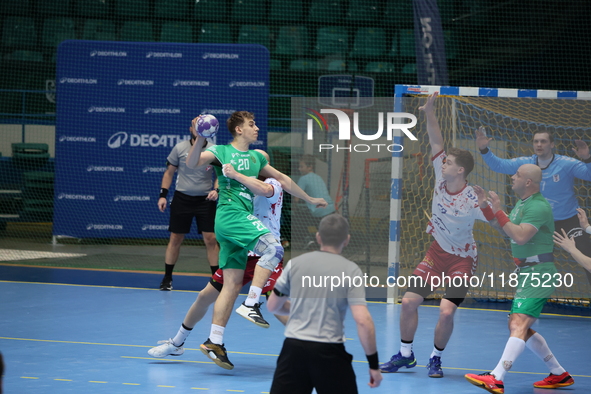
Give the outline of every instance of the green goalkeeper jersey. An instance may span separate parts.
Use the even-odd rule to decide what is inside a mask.
[[[538,192],[529,197],[524,200],[519,200],[509,215],[511,222],[517,225],[524,223],[534,226],[538,230],[534,236],[524,245],[519,245],[511,239],[511,246],[513,257],[520,258],[525,258],[546,253],[552,253],[554,245],[553,239],[554,227],[554,221],[551,207],[547,200]]]
[[[240,208],[252,213],[253,207],[254,193],[240,182],[226,177],[223,174],[221,165],[231,163],[236,171],[246,176],[257,178],[261,169],[268,164],[266,158],[260,153],[254,150],[240,151],[230,144],[226,145],[211,146],[207,150],[213,153],[219,162],[213,162],[219,184],[218,215],[219,217],[219,210],[225,207]]]

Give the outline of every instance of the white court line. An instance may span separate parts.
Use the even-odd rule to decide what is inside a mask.
[[[70,253],[41,252],[41,251],[16,250],[6,249],[0,249],[0,261],[10,261],[27,260],[47,258],[66,258],[81,257],[86,256],[86,254]]]

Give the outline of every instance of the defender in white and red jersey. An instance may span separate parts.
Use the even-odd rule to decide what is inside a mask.
[[[401,348],[399,353],[393,356],[390,361],[379,366],[382,372],[397,372],[401,367],[412,368],[417,363],[411,346],[418,326],[418,308],[425,298],[439,287],[442,278],[467,277],[460,286],[454,286],[452,280],[441,284],[447,289],[440,305],[440,314],[434,337],[434,347],[427,366],[429,377],[442,378],[441,355],[452,334],[454,314],[466,295],[469,287],[469,279],[475,272],[477,265],[477,251],[472,231],[476,219],[487,221],[479,206],[477,197],[471,186],[467,184],[466,178],[474,166],[474,159],[471,153],[454,147],[444,152],[443,139],[435,113],[434,106],[438,93],[434,93],[428,99],[425,105],[419,108],[425,113],[436,179],[432,205],[432,217],[427,227],[427,232],[433,235],[434,239],[424,258],[414,270],[413,275],[422,279],[410,284],[403,298],[400,319]]]
[[[283,200],[283,190],[279,181],[273,178],[266,178],[264,182],[271,185],[273,189],[273,195],[269,197],[261,196],[256,196],[253,202],[253,210],[254,214],[270,231],[278,242],[280,239],[280,223]],[[253,280],[255,266],[260,257],[250,250],[248,257],[243,279],[243,286]],[[266,283],[261,293],[268,297],[283,269],[283,260],[281,260]],[[220,292],[223,284],[223,270],[219,269],[211,276],[210,284]],[[265,328],[269,325],[260,325]]]

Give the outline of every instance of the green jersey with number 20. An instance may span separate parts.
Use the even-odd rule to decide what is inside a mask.
[[[260,170],[268,164],[266,158],[260,153],[254,150],[240,151],[229,144],[210,147],[206,150],[212,152],[221,164],[230,164],[234,167],[235,171],[247,176],[256,178],[259,174]],[[248,188],[238,181],[228,178],[223,175],[222,168],[214,165],[219,184],[219,190],[218,209],[225,207],[223,206],[241,207],[248,212],[253,212],[253,206],[254,194]]]

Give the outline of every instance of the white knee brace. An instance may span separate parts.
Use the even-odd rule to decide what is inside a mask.
[[[272,234],[267,233],[260,237],[253,251],[257,254],[261,256],[256,264],[266,269],[273,271],[283,258],[284,250],[280,243],[276,240]]]

